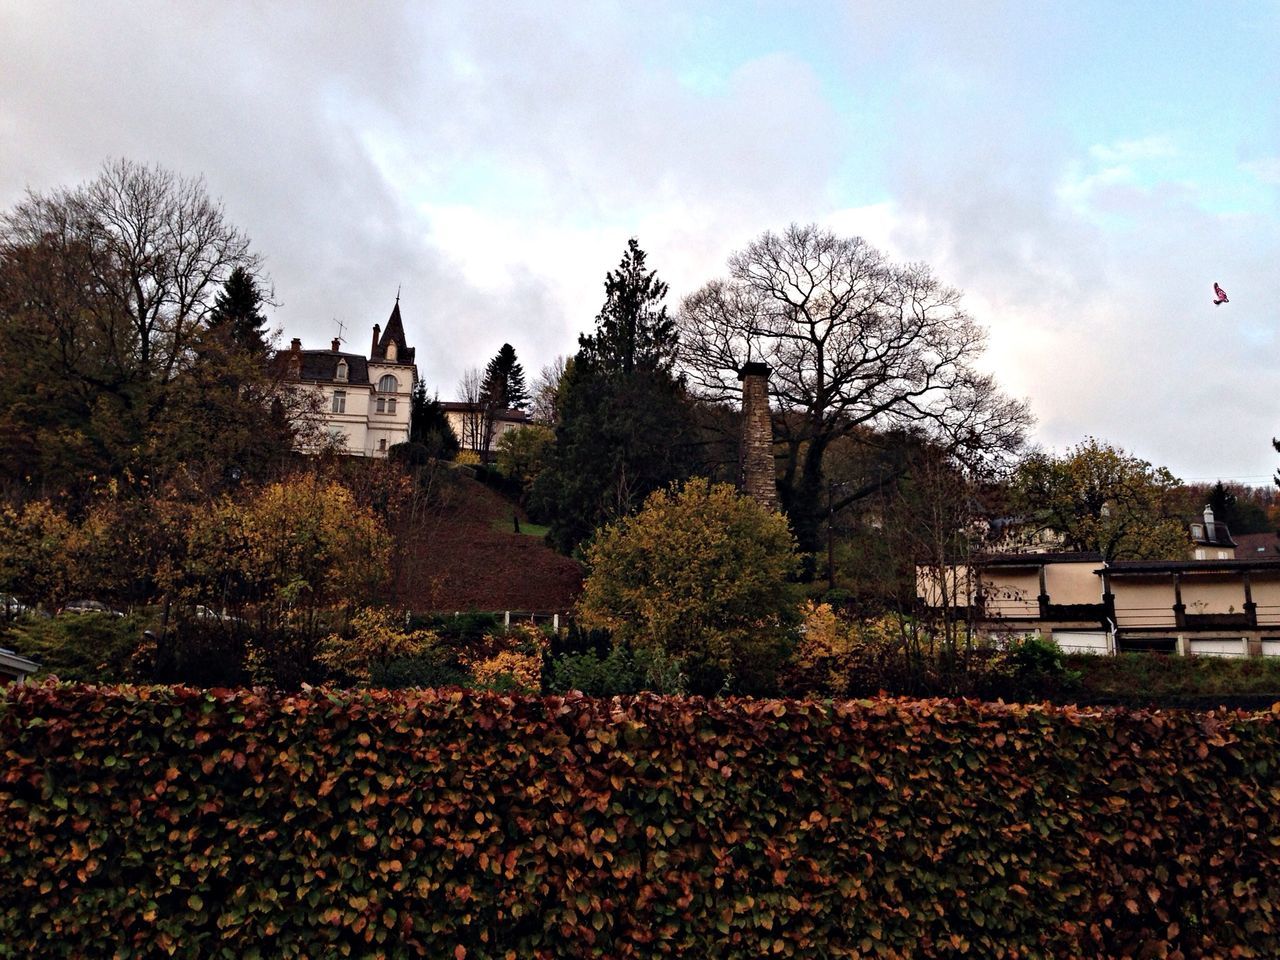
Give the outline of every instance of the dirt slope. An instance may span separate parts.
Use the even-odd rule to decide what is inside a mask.
[[[420,521],[399,531],[404,558],[397,588],[400,601],[416,612],[490,611],[567,612],[580,591],[583,573],[580,564],[549,549],[539,536],[512,533],[512,503],[470,477],[457,476],[446,492],[444,505]]]

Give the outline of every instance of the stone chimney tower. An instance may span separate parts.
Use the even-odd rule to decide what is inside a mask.
[[[749,362],[742,367],[738,375],[742,385],[742,435],[740,451],[741,467],[741,488],[744,493],[770,509],[778,510],[776,475],[773,452],[772,427],[768,393],[769,366],[758,362]]]

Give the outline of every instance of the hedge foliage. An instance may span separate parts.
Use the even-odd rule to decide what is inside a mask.
[[[1280,956],[1280,712],[1196,714],[908,700],[821,702],[663,698],[512,697],[454,691],[270,694],[264,692],[48,685],[9,689],[0,705],[0,957],[526,957],[1171,957]]]

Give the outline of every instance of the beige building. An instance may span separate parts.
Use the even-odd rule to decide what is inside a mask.
[[[369,356],[341,351],[341,342],[335,338],[329,350],[303,350],[299,339],[293,339],[290,350],[277,354],[276,364],[282,364],[285,377],[314,392],[316,401],[314,412],[329,440],[352,456],[385,457],[391,447],[409,440],[412,390],[418,379],[414,348],[407,347],[397,298],[385,331],[375,323]]]
[[[484,404],[461,402],[442,402],[441,406],[461,449],[478,453],[482,451],[486,419],[489,423],[490,442],[488,449],[491,456],[497,449],[499,439],[506,433],[528,425],[532,422],[524,411],[516,409],[489,410]]]
[[[1099,555],[1077,552],[987,556],[971,567],[917,568],[917,595],[922,607],[936,609],[945,603],[966,615],[982,634],[1042,633],[1068,651],[1103,653],[1142,651],[1225,656],[1280,655],[1280,557],[1146,562],[1132,561],[1104,562]]]

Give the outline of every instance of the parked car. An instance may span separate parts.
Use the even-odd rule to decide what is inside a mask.
[[[73,600],[62,607],[58,613],[63,614],[80,614],[95,613],[118,617],[123,617],[124,613],[112,609],[101,602],[89,599]]]
[[[221,612],[202,604],[197,604],[194,608],[194,618],[204,620],[215,620],[230,623],[238,623],[243,622],[241,618],[232,615],[225,612]]]
[[[11,595],[0,595],[0,607],[2,607],[2,615],[4,620],[12,620],[29,613],[33,613],[33,609],[19,600],[18,598]]]

